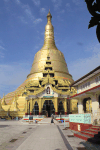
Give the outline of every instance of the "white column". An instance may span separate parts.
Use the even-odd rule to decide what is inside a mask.
[[[99,103],[94,95],[93,97],[92,95],[92,111],[93,115],[97,114],[97,111],[99,107]]]
[[[84,113],[83,109],[83,105],[82,100],[78,100],[78,112],[79,114]]]

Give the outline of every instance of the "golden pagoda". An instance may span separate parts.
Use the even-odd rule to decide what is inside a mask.
[[[69,100],[69,96],[71,96],[75,94],[76,93],[76,89],[72,87],[70,90],[70,86],[72,82],[73,83],[72,75],[70,74],[69,73],[65,59],[63,53],[56,47],[54,37],[54,28],[51,22],[52,17],[50,11],[49,9],[49,12],[47,16],[47,24],[45,27],[45,31],[44,42],[43,46],[35,55],[31,70],[29,74],[23,84],[22,84],[13,92],[9,93],[2,98],[0,104],[0,116],[5,116],[9,114],[11,115],[9,116],[16,116],[21,117],[26,114],[35,115],[46,115],[46,111],[48,113],[48,117],[50,117],[52,113],[56,114],[56,115],[60,113],[65,114],[72,113],[76,111],[77,113],[77,109],[76,107],[77,101],[74,100],[75,105],[74,103],[73,105],[73,100]]]

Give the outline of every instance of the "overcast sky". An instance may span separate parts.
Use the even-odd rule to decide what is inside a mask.
[[[100,65],[100,48],[99,50],[100,45],[97,39],[96,34],[96,27],[88,29],[88,25],[91,18],[91,16],[87,9],[86,2],[83,0],[28,0],[0,0],[0,96],[2,97],[4,92],[6,94],[15,90],[25,81],[27,76],[30,72],[31,68],[34,58],[36,52],[40,50],[43,45],[44,40],[44,36],[45,26],[47,23],[47,19],[46,17],[50,8],[50,10],[52,17],[52,23],[54,27],[54,31],[55,41],[57,47],[64,55],[66,62],[68,66],[69,73],[72,75],[74,80],[78,79]]]

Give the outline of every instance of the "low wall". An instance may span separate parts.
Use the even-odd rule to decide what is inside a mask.
[[[39,121],[43,120],[44,116],[40,116],[36,115],[38,116],[30,115],[25,115],[27,116],[23,116],[23,121],[34,120],[38,120]]]
[[[90,113],[86,113],[84,114],[70,114],[69,116],[69,120],[70,128],[71,130],[80,131],[85,131],[83,130],[87,129],[92,126],[91,115]]]
[[[71,130],[80,131],[84,131],[84,130],[89,128],[93,125],[91,124],[87,124],[79,123],[69,122],[69,125]]]

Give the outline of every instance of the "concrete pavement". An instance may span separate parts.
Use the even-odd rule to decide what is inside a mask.
[[[68,135],[73,135],[73,132],[70,130],[63,130],[64,128],[64,124],[60,123],[59,123],[56,121],[54,121],[56,125],[52,124],[50,126],[51,118],[45,118],[44,121],[46,124],[42,122],[42,124],[38,124],[32,123],[31,124],[19,121],[0,121],[0,150],[40,150],[62,150],[78,150],[79,146],[81,148],[86,148],[86,150],[91,150],[89,149],[98,150],[99,146],[92,145],[91,143],[88,143],[84,140],[80,139],[76,137],[68,137]]]

